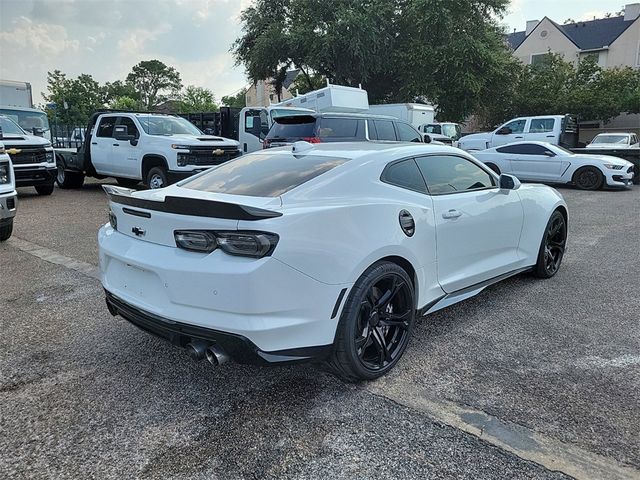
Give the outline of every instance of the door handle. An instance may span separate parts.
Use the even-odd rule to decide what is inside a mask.
[[[454,219],[460,217],[463,213],[459,211],[454,209],[450,209],[449,211],[442,214],[443,219]]]
[[[97,142],[91,142],[92,145],[97,145]]]
[[[518,136],[514,137],[516,139],[520,139],[524,137],[522,136]]]
[[[113,146],[119,146],[119,144],[115,143],[114,142]]]

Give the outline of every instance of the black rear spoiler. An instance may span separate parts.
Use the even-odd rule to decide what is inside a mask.
[[[184,197],[165,196],[164,201],[157,201],[131,196],[136,190],[108,185],[102,185],[111,202],[149,210],[175,214],[225,219],[253,221],[282,216],[282,213],[272,211],[249,206],[217,201]]]

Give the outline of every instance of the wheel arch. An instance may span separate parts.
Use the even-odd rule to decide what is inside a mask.
[[[150,169],[154,167],[164,167],[168,172],[168,163],[166,159],[163,155],[151,153],[143,156],[141,164],[141,177],[143,181],[144,181]]]
[[[414,289],[414,298],[418,301],[420,283],[420,279],[418,277],[418,271],[414,265],[415,261],[411,261],[405,256],[395,253],[374,257],[376,260],[369,259],[359,267],[356,275],[355,276],[354,282],[362,276],[367,269],[380,262],[387,262],[394,263],[407,272],[412,281],[412,285]]]

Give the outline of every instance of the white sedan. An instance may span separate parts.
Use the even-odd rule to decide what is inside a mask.
[[[229,359],[244,363],[269,364],[297,361],[326,360],[341,378],[351,381],[376,378],[394,368],[406,348],[416,318],[478,294],[485,286],[526,270],[542,278],[552,277],[561,266],[567,235],[567,206],[558,191],[544,185],[522,185],[514,176],[499,176],[462,150],[440,145],[356,143],[313,144],[298,141],[291,147],[268,149],[235,159],[164,189],[137,192],[114,186],[104,186],[110,200],[110,220],[98,233],[101,278],[110,312],[187,350],[192,359],[207,359],[215,366]]]
[[[640,148],[639,140],[637,135],[633,133],[604,133],[596,135],[586,147],[588,149],[619,149]]]
[[[513,143],[472,153],[475,157],[497,173],[507,173],[515,176],[522,181],[529,181],[567,184],[572,183],[581,189],[590,190],[596,190],[605,185],[611,187],[626,187],[631,186],[634,173],[634,167],[632,163],[614,156],[574,153],[559,146],[544,142],[527,141]]]

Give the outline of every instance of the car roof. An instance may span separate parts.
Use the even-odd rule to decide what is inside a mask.
[[[276,118],[276,120],[280,118],[293,116],[298,117],[308,116],[316,118],[351,118],[374,119],[380,119],[396,121],[405,123],[409,123],[405,121],[392,116],[376,114],[358,113],[334,112],[314,112],[307,115],[301,115],[297,114],[291,115],[282,115]]]
[[[600,133],[596,135],[596,137],[601,136],[610,136],[625,135],[630,136],[633,134],[629,132],[608,132],[606,133]]]
[[[531,140],[523,140],[525,141],[521,141],[513,142],[497,146],[490,149],[488,150],[495,150],[506,146],[521,145],[538,145],[544,147],[551,147],[558,146],[551,143],[547,142]],[[481,151],[477,153],[481,153],[483,151]]]
[[[395,142],[372,141],[368,142],[336,142],[313,144],[305,142],[296,142],[292,147],[297,148],[303,147],[297,152],[293,152],[291,146],[272,148],[256,152],[257,154],[261,154],[290,152],[295,155],[308,155],[345,158],[350,160],[352,164],[379,160],[385,163],[391,161],[393,157],[398,158],[442,153],[468,156],[466,152],[456,148],[444,145],[439,145],[411,142]],[[378,155],[382,152],[386,155]]]

